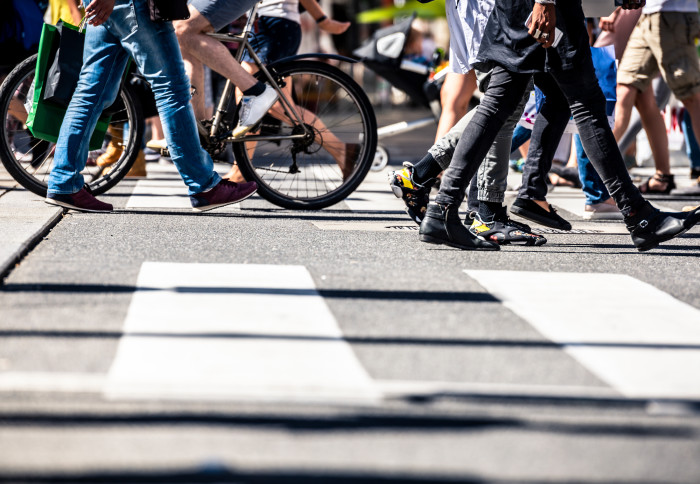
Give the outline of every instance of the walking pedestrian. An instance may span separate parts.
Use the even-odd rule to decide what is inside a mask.
[[[86,7],[87,25],[82,68],[77,88],[67,110],[57,142],[53,168],[48,181],[47,203],[71,209],[90,212],[108,212],[114,209],[112,205],[97,200],[86,187],[81,172],[86,164],[89,141],[101,112],[115,100],[129,57],[133,58],[140,72],[148,81],[154,94],[172,159],[188,189],[193,210],[204,211],[238,202],[252,195],[258,189],[254,181],[238,184],[222,179],[213,169],[213,161],[200,145],[194,116],[190,103],[190,87],[172,24],[168,22],[157,22],[150,19],[148,0],[94,0]]]
[[[442,244],[463,249],[495,250],[499,247],[472,234],[460,221],[458,211],[468,184],[503,124],[516,108],[533,75],[536,83],[539,76],[551,74],[570,108],[577,125],[584,148],[623,215],[634,244],[639,251],[644,251],[685,232],[700,220],[700,210],[683,213],[666,213],[654,208],[645,200],[631,181],[607,120],[604,97],[596,79],[580,0],[514,0],[506,4],[497,3],[489,19],[477,60],[479,65],[493,67],[489,85],[476,113],[460,139],[451,164],[445,173],[435,204],[429,205],[419,231],[423,242]],[[557,27],[561,29],[561,40],[555,49],[550,49],[555,39]],[[639,8],[643,4],[627,1],[624,7]],[[557,95],[555,88],[543,93],[548,97]],[[530,28],[524,27],[530,17]]]

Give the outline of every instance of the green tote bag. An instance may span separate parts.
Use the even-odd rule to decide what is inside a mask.
[[[71,94],[75,89],[77,82],[77,77],[68,75],[58,81],[54,78],[48,80],[49,71],[55,72],[59,63],[69,62],[82,65],[82,46],[84,39],[84,33],[77,27],[64,22],[60,22],[57,26],[44,23],[39,48],[35,76],[31,106],[26,124],[34,137],[53,142],[57,141],[61,126],[68,106],[50,99],[45,99],[47,86],[60,82],[64,88],[68,84]],[[90,140],[89,149],[94,150],[101,148],[111,117],[103,114],[99,119],[95,130]],[[77,46],[75,33],[79,35],[81,41]],[[61,33],[66,29],[71,30],[65,34]]]

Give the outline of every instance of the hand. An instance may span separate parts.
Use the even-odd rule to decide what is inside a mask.
[[[606,17],[601,17],[599,23],[599,27],[602,31],[606,31],[612,33],[615,31],[614,25],[621,9],[619,6],[610,16]]]
[[[551,47],[554,41],[556,21],[556,15],[555,6],[551,4],[543,4],[535,3],[528,32],[533,37],[546,48]]]
[[[623,4],[620,8],[627,10],[635,10],[641,8],[645,6],[646,0],[624,0]]]
[[[88,19],[88,23],[91,25],[98,26],[104,23],[110,16],[114,7],[115,0],[92,0],[85,10],[85,14]]]
[[[341,22],[328,18],[327,18],[318,24],[319,28],[324,31],[334,35],[343,33],[348,29],[351,24],[350,22]]]

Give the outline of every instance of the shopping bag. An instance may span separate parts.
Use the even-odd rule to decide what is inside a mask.
[[[31,102],[28,112],[27,127],[34,137],[53,142],[57,141],[61,126],[66,113],[66,107],[55,102],[43,98],[49,70],[60,44],[60,34],[56,26],[44,24],[42,30],[36,66],[34,83],[28,97],[28,102]],[[106,131],[110,121],[110,116],[102,115],[98,122],[89,144],[89,150],[95,150],[101,148],[103,143]],[[75,54],[82,61],[82,50]],[[64,23],[64,27],[68,26],[76,31],[77,27]]]
[[[85,35],[69,25],[60,20],[56,26],[59,43],[48,71],[43,93],[43,99],[67,107],[76,88],[82,65],[82,55]]]

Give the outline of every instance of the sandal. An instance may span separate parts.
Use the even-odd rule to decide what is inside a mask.
[[[673,174],[658,174],[658,173],[646,179],[643,183],[638,186],[639,189],[642,194],[659,194],[668,195],[672,190],[676,188]],[[652,178],[657,182],[665,184],[665,188],[663,190],[655,189],[650,188],[650,182]]]
[[[577,169],[572,167],[561,167],[553,165],[550,171],[550,175],[552,174],[557,175],[560,179],[549,177],[550,183],[554,186],[563,186],[576,188],[580,188],[582,187]]]

